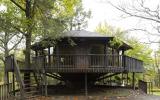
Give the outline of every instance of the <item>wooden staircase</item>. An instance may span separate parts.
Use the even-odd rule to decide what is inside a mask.
[[[11,55],[8,57],[6,57],[7,64],[6,69],[9,69],[9,71],[12,71],[15,77],[13,78],[16,80],[16,84],[14,83],[16,88],[15,91],[13,91],[15,95],[16,100],[33,100],[41,95],[45,94],[44,93],[44,77],[45,79],[43,72],[45,72],[40,70],[36,67],[38,66],[33,66],[35,67],[33,71],[33,68],[32,71],[21,72],[20,69],[19,63],[14,56],[15,55]],[[25,73],[29,73],[29,75],[27,76],[21,76]]]

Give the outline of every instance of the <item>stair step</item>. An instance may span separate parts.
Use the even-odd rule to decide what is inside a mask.
[[[35,95],[33,96],[29,96],[25,98],[28,99],[30,99],[28,100],[33,99],[41,96],[39,95]]]
[[[22,80],[25,82],[35,81],[35,79],[31,79],[33,80]],[[42,79],[38,79],[36,80],[40,80]]]
[[[24,83],[25,86],[29,86],[36,85],[38,83]]]
[[[29,92],[25,91],[25,95],[26,97],[35,95],[41,92],[37,91],[33,90],[35,91],[27,91]],[[16,96],[19,96],[20,94],[20,92],[18,92],[17,91]]]
[[[23,76],[21,77],[28,78],[35,77],[37,76]]]
[[[28,91],[30,92],[25,92],[26,94],[30,94],[34,95],[35,93],[39,93],[39,91]]]
[[[31,86],[29,87],[25,87],[24,90],[31,89],[37,89],[37,87],[35,86]]]

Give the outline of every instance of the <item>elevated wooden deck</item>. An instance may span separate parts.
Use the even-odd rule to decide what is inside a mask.
[[[119,72],[142,72],[144,71],[143,66],[143,62],[134,58],[126,56],[118,55],[113,55],[95,54],[92,54],[88,55],[55,55],[43,56],[33,57],[32,66],[28,68],[25,68],[23,62],[17,61],[18,65],[20,66],[20,70],[23,71],[34,71],[35,69],[38,70],[42,71],[44,70],[47,72],[67,73],[86,73],[84,72],[91,73],[107,73],[112,72],[110,73]],[[11,67],[7,69],[13,72],[13,67]]]
[[[56,72],[59,73],[87,73],[85,72],[90,73],[106,73],[113,72],[111,73],[118,72],[124,72],[124,68],[121,67],[117,68],[108,67],[104,68],[59,68],[47,67],[46,69],[45,67],[45,72],[52,73]],[[35,68],[34,68],[20,68],[20,71],[23,72],[28,72],[26,71],[31,72],[35,70]],[[43,68],[39,69],[38,70],[42,72],[44,70],[42,69]],[[15,71],[11,69],[8,71],[12,72]]]

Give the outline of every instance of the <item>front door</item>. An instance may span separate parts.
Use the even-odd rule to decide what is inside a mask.
[[[89,67],[89,60],[88,51],[89,51],[87,46],[83,45],[79,45],[77,46],[75,52],[76,50],[76,55],[75,64],[77,68],[85,68]]]

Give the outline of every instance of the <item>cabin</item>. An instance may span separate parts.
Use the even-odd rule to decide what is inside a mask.
[[[74,30],[65,33],[60,40],[53,40],[48,38],[43,40],[43,41],[36,43],[32,45],[32,50],[35,51],[35,62],[41,62],[41,57],[46,60],[45,61],[45,71],[48,73],[57,73],[66,80],[71,82],[72,83],[76,83],[74,82],[80,83],[85,80],[84,79],[86,73],[87,74],[87,78],[89,83],[93,83],[101,77],[109,73],[139,73],[143,72],[143,64],[140,60],[124,55],[125,51],[126,51],[133,48],[132,47],[122,41],[122,42],[119,46],[111,45],[112,40],[113,41],[114,37],[110,36],[106,36],[99,33],[86,31],[84,30]],[[53,41],[57,42],[55,43],[57,44],[53,45]],[[40,64],[42,68],[44,64]]]
[[[27,68],[24,67],[14,68],[15,64],[9,64],[7,70],[11,72],[16,71],[14,72],[19,73],[15,75],[19,75],[20,72],[30,72],[35,73],[42,77],[45,93],[47,96],[47,81],[46,77],[51,77],[65,82],[65,85],[71,84],[71,86],[85,86],[85,94],[87,94],[87,87],[91,85],[95,85],[97,82],[122,73],[122,77],[124,77],[123,73],[124,74],[132,73],[132,84],[134,89],[135,87],[135,73],[142,73],[144,70],[142,61],[125,55],[126,50],[134,49],[126,43],[122,41],[119,42],[121,43],[114,43],[114,37],[112,36],[108,36],[95,32],[91,32],[84,30],[71,30],[73,31],[65,32],[59,39],[55,39],[48,37],[32,45],[31,49],[34,51],[34,55],[32,58],[32,66]],[[19,76],[18,80],[22,83],[21,87],[24,88],[26,83],[22,81]],[[40,81],[36,81],[38,87],[39,85]],[[7,62],[11,62],[10,58],[9,61]],[[128,80],[128,76],[126,79]]]

